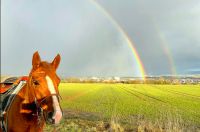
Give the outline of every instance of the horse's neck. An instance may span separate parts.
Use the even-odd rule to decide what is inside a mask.
[[[25,100],[29,100],[31,99],[28,99],[29,91],[28,86],[27,88],[27,84],[25,84],[18,93],[15,97],[10,107],[10,110],[8,112],[10,113],[15,113],[17,116],[22,117],[23,114],[27,114],[26,115],[31,113],[32,111],[25,109],[25,107],[24,107],[26,103],[27,102],[28,104],[28,101]],[[10,114],[12,115],[14,114]]]
[[[31,101],[30,97],[31,95],[31,91],[27,84],[25,84],[19,92],[13,102],[11,106],[9,111],[8,112],[8,129],[11,128],[21,127],[22,131],[23,129],[27,129],[27,131],[30,131],[30,126],[32,126],[35,132],[36,131],[40,131],[42,129],[44,122],[42,122],[39,126],[38,123],[38,117],[34,115],[35,110],[35,106],[32,107],[31,105],[35,102],[29,103]],[[38,125],[35,125],[36,124]]]

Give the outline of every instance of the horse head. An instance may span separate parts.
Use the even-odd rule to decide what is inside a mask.
[[[29,75],[29,78],[27,82],[27,87],[26,94],[24,98],[23,104],[33,104],[37,108],[35,113],[37,113],[41,110],[43,114],[44,119],[48,122],[54,124],[58,124],[60,121],[62,117],[62,113],[61,108],[59,102],[59,93],[58,86],[60,82],[60,78],[58,77],[56,73],[56,69],[58,68],[60,61],[60,55],[58,54],[51,63],[45,62],[47,61],[42,61],[38,52],[33,53],[32,64],[32,69]],[[32,113],[35,111],[32,109],[28,109],[22,108],[22,114],[25,110],[26,113]]]

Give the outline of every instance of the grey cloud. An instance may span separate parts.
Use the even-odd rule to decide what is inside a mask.
[[[138,68],[131,52],[121,35],[113,25],[108,18],[89,1],[76,0],[58,1],[23,1],[16,3],[12,0],[4,0],[2,3],[2,16],[1,69],[3,74],[27,74],[31,66],[31,59],[34,51],[39,50],[42,58],[50,61],[59,52],[62,57],[59,73],[64,76],[131,76],[139,74]],[[158,0],[154,1],[144,0],[125,0],[98,0],[99,4],[109,12],[135,43],[134,45],[136,48],[148,74],[158,75],[171,73],[171,64],[165,51],[166,46],[170,49],[178,71],[180,74],[185,73],[189,70],[200,68],[200,57],[198,49],[200,48],[200,41],[199,37],[200,31],[200,2],[196,0],[185,1],[179,0],[162,1]]]
[[[198,50],[200,45],[200,41],[199,37],[200,31],[200,3],[198,0],[184,1],[179,0],[161,1],[158,0],[154,1],[144,0],[142,1],[138,0],[132,1],[130,0],[125,2],[121,0],[117,2],[113,0],[108,1],[104,0],[97,1],[112,15],[123,28],[131,37],[131,39],[135,41],[135,45],[144,64],[147,71],[147,73],[160,74],[166,73],[170,74],[171,65],[168,56],[172,56],[177,69],[181,75],[184,71],[189,68],[200,67],[199,63],[200,59],[199,57],[200,55]],[[168,48],[170,54],[165,54],[165,49]]]
[[[33,52],[38,50],[43,60],[51,61],[56,54],[60,52],[62,59],[59,70],[59,74],[63,76],[139,76],[137,65],[126,43],[117,30],[108,19],[89,2],[87,1],[60,1],[55,3],[47,1],[22,1],[21,4],[14,5],[9,1],[4,1],[2,23],[2,61],[1,59],[2,65],[1,69],[3,74],[13,74],[17,75],[28,74],[31,67],[31,60]]]

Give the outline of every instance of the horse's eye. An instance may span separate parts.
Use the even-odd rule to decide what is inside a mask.
[[[34,85],[39,85],[39,82],[37,80],[33,80]]]

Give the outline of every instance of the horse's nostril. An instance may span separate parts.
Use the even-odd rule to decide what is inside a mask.
[[[52,118],[53,116],[53,112],[48,112],[48,118]]]
[[[53,124],[55,121],[53,118],[53,112],[48,112],[47,117],[48,122]]]

